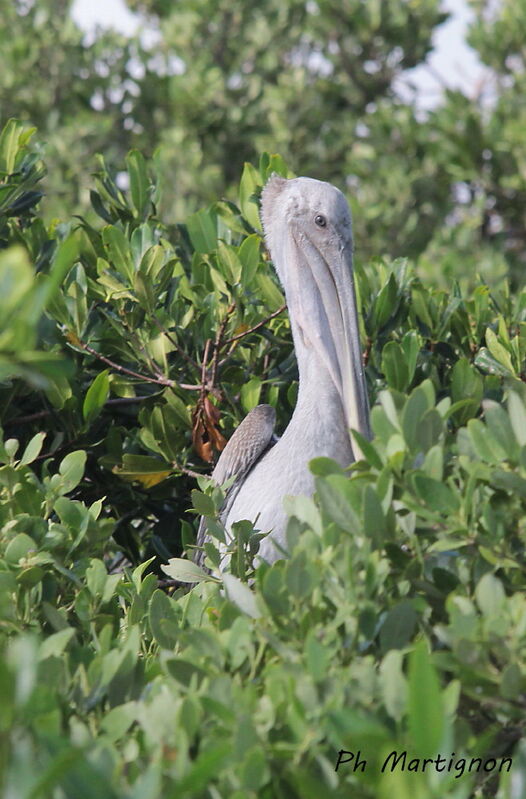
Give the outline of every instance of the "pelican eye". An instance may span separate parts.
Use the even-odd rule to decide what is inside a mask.
[[[318,227],[322,228],[326,227],[327,223],[326,217],[320,214],[317,214],[314,219],[315,223]]]

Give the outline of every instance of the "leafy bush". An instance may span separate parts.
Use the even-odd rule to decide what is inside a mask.
[[[78,218],[46,227],[37,212],[43,166],[31,148],[30,133],[11,120],[0,137],[0,399],[3,443],[0,449],[0,729],[0,760],[7,797],[270,797],[414,797],[521,797],[525,791],[526,753],[523,736],[525,680],[526,395],[525,391],[526,291],[511,295],[506,282],[445,291],[403,260],[356,265],[375,439],[361,444],[366,457],[349,471],[322,457],[312,462],[317,496],[288,500],[290,559],[257,568],[249,584],[242,569],[201,581],[188,592],[159,569],[195,541],[190,518],[192,488],[195,509],[215,514],[202,474],[244,413],[262,400],[275,406],[282,429],[295,402],[296,374],[283,298],[261,243],[257,195],[270,172],[288,173],[280,158],[264,154],[258,168],[245,166],[237,206],[222,201],[189,217],[183,225],[167,225],[157,217],[156,165],[133,150],[126,159],[131,191],[121,191],[100,160],[91,202],[102,223]],[[389,752],[407,750],[411,757],[513,758],[513,770],[381,771]],[[367,769],[335,768],[339,750],[362,753]],[[238,543],[242,552],[251,531],[244,529]],[[177,559],[165,571],[180,577]]]

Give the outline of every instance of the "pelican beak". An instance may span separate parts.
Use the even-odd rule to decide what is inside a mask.
[[[312,293],[301,291],[294,292],[299,299],[301,310],[298,316],[303,340],[307,339],[323,361],[339,393],[348,429],[357,431],[365,438],[372,438],[369,423],[369,406],[360,341],[358,315],[353,276],[352,251],[350,243],[342,246],[341,241],[334,241],[324,256],[312,241],[304,238],[301,242],[301,247],[296,246],[296,258],[301,251],[302,270],[296,270],[296,280],[301,280],[299,272],[308,268],[313,276],[318,296],[310,300]],[[363,454],[356,442],[350,439],[355,459],[361,458]],[[313,330],[322,331],[313,337]]]
[[[340,368],[341,382],[340,393],[348,428],[357,431],[366,439],[371,439],[368,397],[360,338],[359,323],[355,289],[351,247],[347,246],[342,252],[342,269],[335,274],[336,293],[339,303],[336,307],[339,313],[329,316],[330,325]],[[357,442],[351,440],[352,447],[356,460],[364,456]]]

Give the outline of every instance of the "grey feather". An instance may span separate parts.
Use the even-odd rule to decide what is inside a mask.
[[[230,438],[215,467],[211,476],[217,485],[222,485],[235,474],[236,478],[232,485],[227,491],[225,501],[220,513],[220,519],[225,518],[232,503],[248,473],[261,457],[275,442],[274,430],[276,413],[274,408],[269,405],[263,404],[257,406],[246,416]],[[208,537],[206,518],[201,517],[196,544],[202,548]],[[204,552],[197,549],[194,558],[195,562],[202,566],[204,559]]]

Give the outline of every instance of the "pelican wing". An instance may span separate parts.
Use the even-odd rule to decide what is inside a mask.
[[[225,518],[232,503],[247,474],[265,452],[273,443],[275,420],[275,410],[272,406],[263,404],[255,407],[244,419],[230,438],[217,463],[211,475],[213,479],[220,486],[235,474],[236,478],[231,487],[227,490],[225,502],[221,510],[221,517]],[[207,539],[207,526],[205,517],[201,517],[196,544],[202,547]],[[204,553],[197,549],[194,560],[201,565],[204,559]]]

